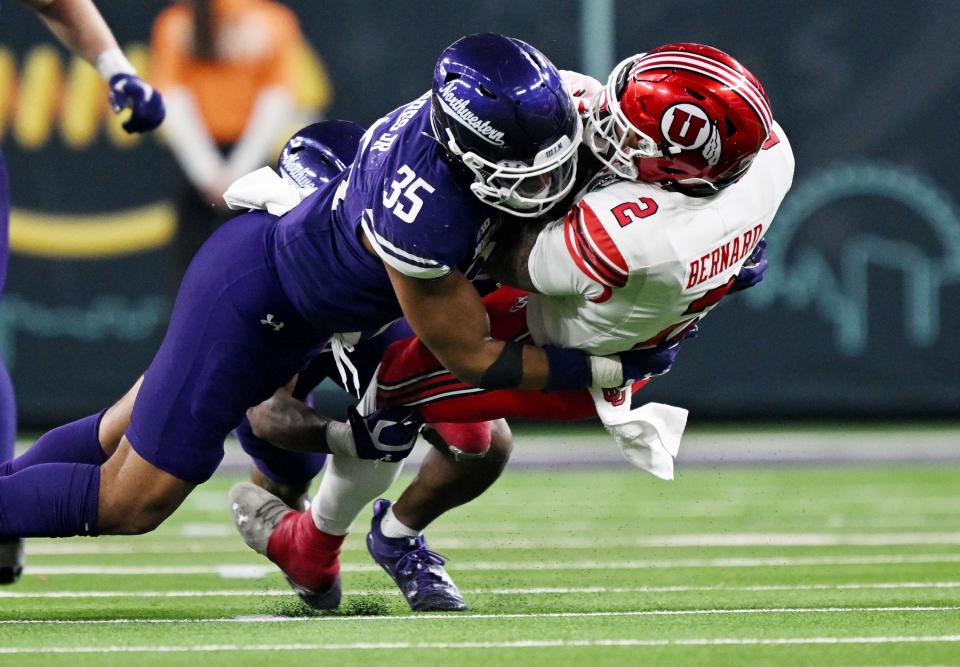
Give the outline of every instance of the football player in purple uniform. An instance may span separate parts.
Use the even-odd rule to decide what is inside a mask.
[[[120,49],[110,29],[91,0],[24,0],[25,4],[33,8],[55,36],[72,51],[95,66],[99,74],[109,85],[110,102],[117,113],[127,107],[133,111],[122,127],[128,132],[144,132],[156,128],[164,119],[164,107],[161,95],[140,77]],[[0,466],[13,459],[16,431],[16,409],[14,393],[8,370],[0,358]],[[5,162],[0,154],[0,295],[3,291],[9,254],[8,236],[9,198],[8,182]],[[20,538],[7,539],[0,537],[0,584],[15,583],[22,571],[23,542]]]
[[[366,133],[351,169],[322,187],[281,218],[259,211],[241,215],[219,229],[198,252],[184,278],[163,343],[142,378],[112,407],[44,434],[31,450],[5,467],[0,483],[0,538],[141,533],[150,531],[174,511],[195,486],[209,479],[222,457],[224,437],[242,422],[245,411],[290,382],[331,339],[343,343],[352,332],[375,332],[402,315],[442,362],[466,381],[488,388],[578,389],[591,383],[591,357],[577,350],[535,348],[490,339],[483,303],[468,279],[481,264],[496,224],[496,209],[533,217],[572,189],[582,124],[556,70],[541,53],[519,40],[486,33],[463,38],[444,51],[437,65],[432,91],[382,118]],[[338,536],[321,533],[309,514],[272,517],[294,542],[336,551]],[[334,567],[294,583],[319,606],[340,596]],[[415,435],[399,417],[395,429],[376,427],[384,443]],[[281,562],[285,555],[268,553],[266,543],[261,551]]]

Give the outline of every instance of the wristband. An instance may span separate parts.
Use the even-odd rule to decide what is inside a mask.
[[[595,388],[614,388],[622,386],[624,382],[624,375],[622,362],[618,356],[594,356],[592,355],[588,357],[591,374],[591,386]]]
[[[126,57],[119,47],[112,47],[100,53],[96,58],[94,63],[97,70],[102,79],[109,82],[112,77],[119,74],[125,74],[136,75],[136,70]]]
[[[590,384],[591,378],[590,365],[588,361],[588,355],[581,351],[568,348],[561,348],[553,346],[544,346],[543,349],[547,356],[549,369],[549,379],[544,391],[550,392],[554,391],[577,390],[585,388]]]

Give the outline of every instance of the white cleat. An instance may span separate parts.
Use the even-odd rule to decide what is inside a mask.
[[[249,482],[241,482],[232,487],[228,495],[229,502],[235,525],[247,545],[261,555],[267,556],[267,549],[270,537],[273,531],[287,513],[293,511],[280,499],[264,489]]]

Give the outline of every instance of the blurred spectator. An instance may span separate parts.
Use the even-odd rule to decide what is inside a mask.
[[[229,217],[221,194],[234,179],[270,162],[275,148],[295,118],[298,57],[304,44],[296,17],[289,9],[271,0],[181,0],[159,14],[153,26],[151,77],[156,86],[164,92],[169,110],[164,134],[185,178],[177,197],[178,233],[174,245],[181,275],[200,244]]]

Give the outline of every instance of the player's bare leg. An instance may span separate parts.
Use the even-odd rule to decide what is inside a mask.
[[[50,460],[38,462],[0,478],[2,503],[20,511],[0,513],[7,518],[0,528],[0,535],[53,536],[112,534],[140,534],[152,530],[179,506],[195,485],[180,479],[152,465],[137,454],[122,432],[129,425],[133,407],[140,385],[139,380],[122,399],[102,414],[93,415],[50,432],[50,445],[41,449],[52,455],[70,440],[75,440],[72,450],[61,448],[67,461]]]
[[[51,483],[60,475],[67,474],[60,481],[70,486],[67,492],[74,502],[83,501],[94,485],[89,466],[77,476],[78,470],[69,471],[69,465],[100,466],[119,445],[121,436],[129,421],[133,403],[140,385],[139,380],[124,397],[109,409],[69,423],[45,433],[24,455],[0,465],[0,477],[9,477],[34,466],[49,464],[66,464],[50,469]],[[22,569],[23,539],[0,539],[0,583],[14,583]],[[19,487],[17,481],[5,490],[7,494],[32,503],[36,503],[36,496],[30,492],[29,488],[44,485],[44,469],[29,472],[27,478],[35,478],[25,487]],[[21,525],[30,525],[28,515],[37,513],[30,505],[21,504],[5,510],[22,518]],[[85,489],[81,489],[80,479],[85,473],[89,478]],[[45,521],[48,530],[57,530],[56,521]],[[93,501],[89,501],[88,519],[95,510]]]
[[[492,422],[490,449],[481,458],[455,458],[436,431],[425,432],[424,437],[435,446],[427,454],[415,478],[392,506],[392,511],[397,520],[410,529],[421,532],[439,516],[478,497],[498,479],[509,459],[512,449],[512,435],[507,422],[501,419]]]
[[[281,500],[290,508],[300,511],[305,508],[309,500],[309,482],[293,484],[286,484],[270,479],[255,466],[251,464],[250,477],[252,483],[267,491]]]
[[[125,432],[129,426],[134,404],[143,380],[142,375],[126,394],[103,414],[98,425],[98,436],[101,448],[108,457],[116,451]]]
[[[481,495],[500,475],[509,458],[512,447],[512,436],[504,419],[471,425],[445,424],[442,429],[439,424],[429,437],[434,447],[427,454],[416,477],[393,507],[384,499],[376,500],[367,545],[371,556],[393,579],[414,611],[460,611],[468,609],[466,603],[455,584],[445,570],[443,557],[429,549],[422,531],[438,516]],[[463,450],[472,450],[474,457],[470,458],[462,456]],[[488,431],[477,428],[490,426]]]
[[[196,485],[178,478],[146,461],[133,449],[128,439],[124,435],[111,458],[101,467],[97,519],[97,529],[100,534],[141,534],[151,531],[175,511]]]

